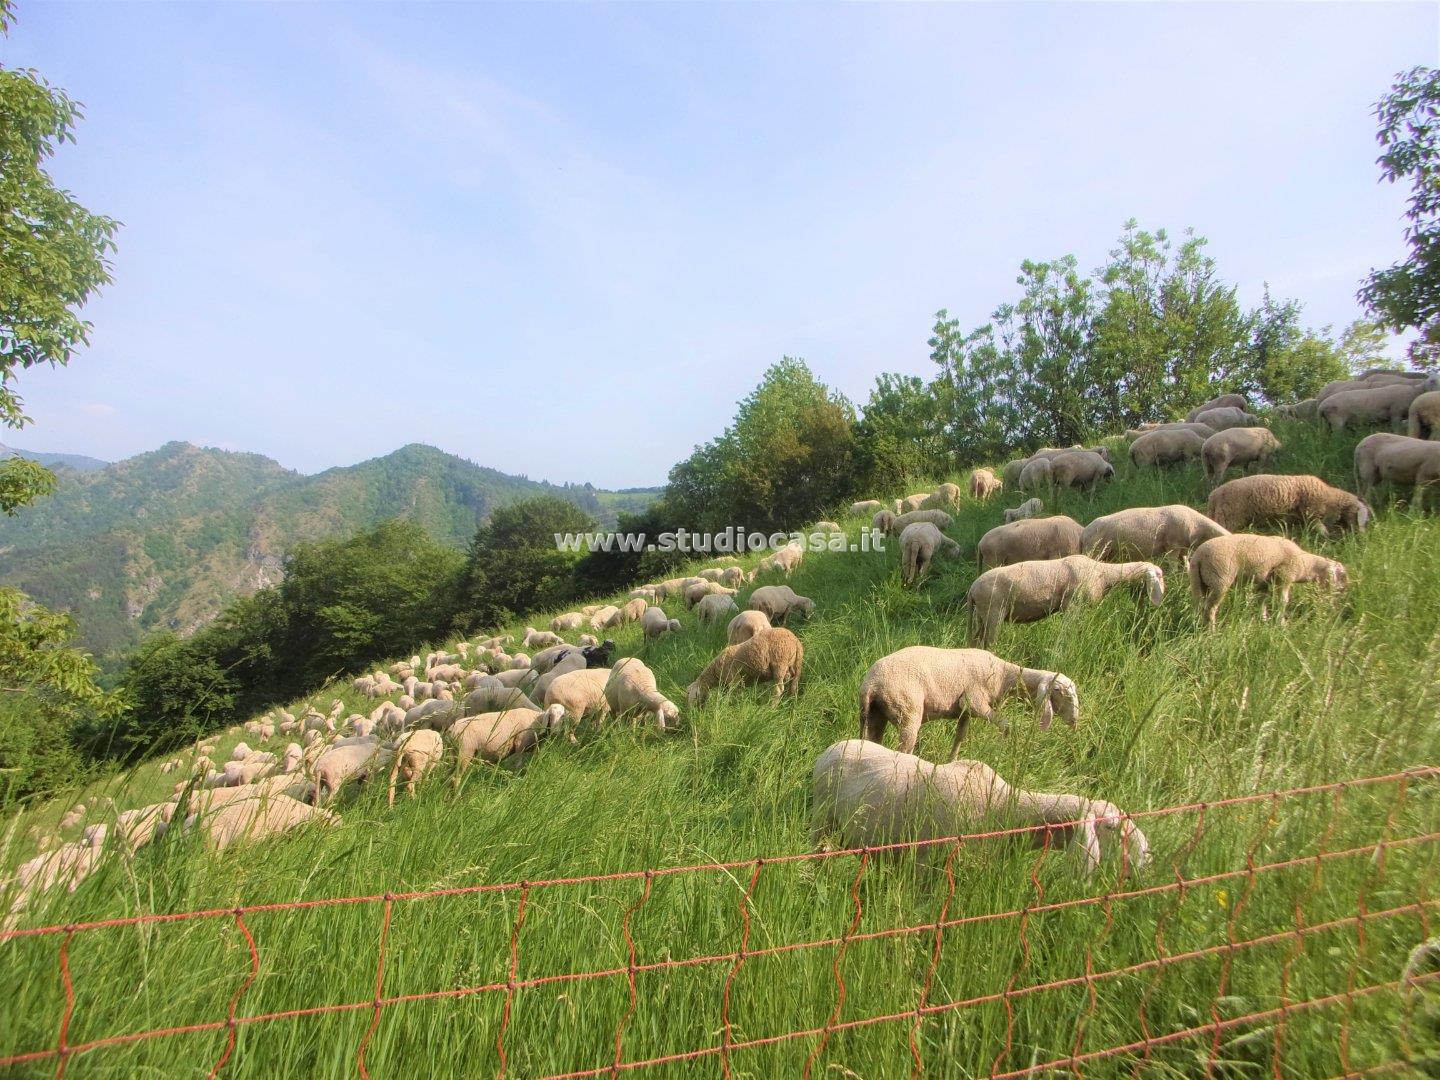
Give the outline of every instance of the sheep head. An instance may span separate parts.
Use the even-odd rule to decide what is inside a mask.
[[[1076,727],[1079,717],[1078,693],[1072,680],[1061,673],[1047,673],[1038,684],[1035,694],[1036,714],[1040,731],[1049,730],[1057,709],[1062,720],[1071,730]]]
[[[1088,830],[1094,837],[1096,855],[1113,850],[1118,846],[1123,863],[1128,871],[1137,872],[1149,865],[1152,860],[1148,839],[1138,826],[1115,805],[1102,801],[1094,801],[1089,804],[1082,828],[1082,833]]]
[[[687,704],[693,707],[697,707],[703,704],[706,695],[705,690],[702,686],[699,681],[691,683],[687,688],[686,692]]]
[[[1162,604],[1165,591],[1165,584],[1163,572],[1159,567],[1152,564],[1144,564],[1146,582],[1149,600],[1155,607]]]

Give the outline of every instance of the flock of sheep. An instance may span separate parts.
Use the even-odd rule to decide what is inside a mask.
[[[1090,491],[1115,476],[1108,447],[1049,449],[969,477],[969,497],[980,502],[1013,490],[1032,496],[980,539],[976,552],[981,572],[967,591],[971,649],[905,648],[873,663],[860,685],[860,738],[834,743],[815,762],[812,798],[816,842],[856,846],[948,836],[978,821],[1058,826],[1093,868],[1106,840],[1117,839],[1131,867],[1148,860],[1147,839],[1122,812],[1106,801],[1014,789],[984,763],[957,759],[969,719],[977,715],[1004,728],[998,708],[1012,694],[1030,701],[1043,730],[1057,713],[1072,728],[1080,716],[1079,690],[1064,673],[1019,667],[988,651],[1003,624],[1035,621],[1124,585],[1140,586],[1154,605],[1163,601],[1166,573],[1156,560],[1175,559],[1185,568],[1199,617],[1213,627],[1220,602],[1233,587],[1248,584],[1276,597],[1281,619],[1295,583],[1345,587],[1346,568],[1283,537],[1242,531],[1262,528],[1361,529],[1371,515],[1362,499],[1311,476],[1253,474],[1222,482],[1230,468],[1265,465],[1282,447],[1238,395],[1224,395],[1194,410],[1183,422],[1149,425],[1126,433],[1133,465],[1150,469],[1199,459],[1213,486],[1205,513],[1186,505],[1131,508],[1082,524],[1065,515],[1042,516],[1046,499],[1065,486]],[[326,806],[346,783],[386,777],[391,805],[401,784],[410,793],[454,748],[453,784],[474,761],[519,763],[547,735],[575,740],[582,727],[611,717],[636,716],[662,733],[676,728],[682,710],[659,690],[655,674],[638,656],[613,658],[615,644],[596,635],[637,623],[646,642],[682,630],[663,605],[677,600],[703,624],[727,619],[727,645],[689,683],[685,706],[698,707],[717,687],[767,685],[777,700],[798,694],[805,649],[786,619],[813,614],[814,602],[781,583],[754,587],[741,610],[736,597],[759,577],[792,574],[806,554],[800,543],[767,555],[748,575],[731,557],[695,574],[639,586],[622,605],[593,605],[557,616],[546,631],[526,626],[519,651],[506,653],[514,638],[497,636],[405,661],[353,680],[353,691],[378,703],[371,713],[345,715],[345,705],[275,712],[245,725],[246,738],[223,763],[213,762],[214,741],[198,743],[191,758],[166,761],[161,771],[186,772],[167,801],[108,815],[68,844],[37,834],[41,853],[19,868],[10,886],[12,920],[48,888],[75,888],[112,848],[128,853],[177,826],[215,849],[338,817]],[[1382,481],[1412,486],[1417,504],[1440,479],[1440,392],[1433,377],[1373,371],[1278,412],[1331,424],[1408,422],[1411,435],[1377,433],[1361,441],[1355,455],[1356,482],[1366,494]],[[950,484],[888,504],[857,501],[849,513],[898,538],[903,581],[918,585],[937,556],[962,554],[946,532],[963,491]],[[937,765],[914,756],[922,723],[938,717],[956,723],[949,763]],[[102,808],[81,804],[60,822],[72,829]],[[882,744],[889,724],[898,729],[898,751]]]

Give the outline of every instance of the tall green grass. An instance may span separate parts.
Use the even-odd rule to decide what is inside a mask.
[[[974,576],[973,545],[1018,495],[965,507],[951,531],[968,555],[940,563],[920,589],[900,586],[897,552],[809,555],[790,583],[818,605],[800,631],[807,653],[801,696],[775,705],[761,689],[717,693],[667,738],[614,722],[575,745],[549,742],[521,770],[473,768],[456,791],[438,777],[390,811],[374,786],[346,794],[339,828],[309,830],[214,857],[177,837],[107,865],[79,889],[25,916],[28,924],[570,876],[806,851],[810,766],[824,746],[857,733],[857,684],[872,661],[907,644],[965,645],[964,593]],[[1125,593],[1001,635],[993,650],[1017,662],[1065,671],[1078,682],[1084,714],[1077,731],[1037,732],[1023,704],[1007,706],[1011,737],[976,722],[962,748],[1020,786],[1104,796],[1130,812],[1373,775],[1440,761],[1440,522],[1390,506],[1363,536],[1304,541],[1349,565],[1353,587],[1339,599],[1298,588],[1288,624],[1262,623],[1253,597],[1228,599],[1215,633],[1198,626],[1177,566],[1161,609]],[[1433,844],[1412,844],[1129,899],[1029,914],[947,929],[928,1001],[968,1000],[1305,926],[1430,900],[1439,863]],[[1292,1002],[1392,980],[1434,921],[1408,914],[1308,935],[1096,982],[1093,997],[1083,981],[930,1016],[917,1035],[929,1072],[975,1077],[1280,1006],[1282,981]],[[1212,875],[1434,831],[1440,810],[1431,781],[1327,793],[1145,820],[1156,861],[1136,880],[1109,862],[1088,881],[1073,856],[1010,844],[972,845],[955,854],[952,919]],[[248,947],[231,919],[225,918],[81,932],[69,945],[76,1000],[68,1041],[223,1018],[250,965]],[[834,946],[637,974],[638,1002],[624,1032],[627,1061],[718,1044],[727,976],[734,1041],[823,1026],[836,1003]],[[858,932],[934,922],[948,893],[945,877],[907,860],[871,860],[857,884],[855,858],[764,866],[749,903],[750,949],[841,936],[862,900]],[[260,974],[239,1001],[240,1016],[374,998],[382,903],[247,914],[260,954]],[[396,902],[386,947],[385,996],[506,981],[518,895],[512,890]],[[1341,1071],[1340,1027],[1355,1069],[1425,1048],[1400,996],[1383,993],[1272,1023],[1243,1024],[1220,1034],[1215,1075],[1329,1076]],[[513,1077],[607,1065],[630,997],[625,976],[518,989],[505,1041]],[[622,925],[646,884],[633,879],[531,890],[517,948],[520,979],[628,965]],[[493,1073],[503,993],[386,1006],[366,1053],[371,1075]],[[737,947],[751,868],[657,877],[630,921],[639,964],[729,953]],[[371,1012],[366,1009],[240,1027],[229,1074],[350,1076]],[[53,1045],[63,1004],[55,936],[0,943],[0,980],[12,997],[0,1016],[0,1055]],[[914,1009],[935,942],[930,932],[851,943],[839,965],[846,989],[841,1021]],[[219,1030],[94,1050],[69,1062],[71,1076],[175,1076],[207,1071],[226,1041]],[[1093,496],[1062,495],[1057,509],[1083,520],[1126,506],[1205,501],[1198,470],[1137,473],[1121,462],[1116,481]],[[907,1019],[835,1033],[817,1063],[817,1075],[908,1076]],[[724,643],[724,625],[701,629],[684,613],[685,630],[646,646],[633,626],[615,633],[622,654],[642,654],[673,699]],[[1283,424],[1277,471],[1316,472],[1348,487],[1350,441]],[[795,1075],[818,1042],[810,1036],[734,1053],[736,1076]],[[1209,1035],[1153,1048],[1140,1076],[1204,1075]],[[162,797],[174,780],[146,766],[113,787],[121,807]],[[942,721],[925,727],[920,753],[943,758],[952,730]],[[717,1057],[654,1069],[659,1075],[720,1074]],[[1086,1076],[1130,1073],[1135,1057],[1082,1066]],[[15,839],[34,816],[14,820],[7,865],[24,855]]]

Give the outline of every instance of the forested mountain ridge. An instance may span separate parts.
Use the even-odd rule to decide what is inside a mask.
[[[263,456],[175,443],[88,473],[64,472],[55,495],[0,523],[0,581],[17,586],[42,603],[74,613],[84,646],[101,656],[131,646],[148,630],[167,628],[187,634],[212,619],[229,600],[281,580],[285,555],[297,543],[349,535],[392,516],[414,521],[446,545],[464,546],[494,507],[538,495],[552,495],[572,502],[604,524],[613,523],[617,504],[628,505],[645,494],[617,497],[585,485],[554,485],[505,474],[422,444],[410,444],[388,455],[306,477]]]

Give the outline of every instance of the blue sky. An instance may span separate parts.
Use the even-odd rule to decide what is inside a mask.
[[[1440,56],[1440,8],[1433,4],[1078,4],[869,5],[19,3],[19,24],[0,48],[0,63],[34,67],[88,106],[78,145],[64,148],[52,171],[90,207],[123,220],[113,285],[91,307],[93,346],[63,371],[30,373],[20,385],[36,425],[0,438],[30,448],[120,458],[174,439],[264,453],[305,472],[355,462],[417,440],[530,477],[618,486],[662,482],[671,464],[720,431],[768,364],[785,354],[804,356],[820,377],[862,403],[878,371],[930,372],[925,339],[940,306],[975,324],[1011,295],[1019,261],[1075,253],[1086,268],[1099,265],[1126,221],[1204,233],[1224,275],[1253,303],[1263,285],[1304,302],[1309,323],[1343,325],[1358,315],[1353,292],[1366,270],[1401,257],[1403,191],[1377,183],[1372,105],[1397,71]]]

